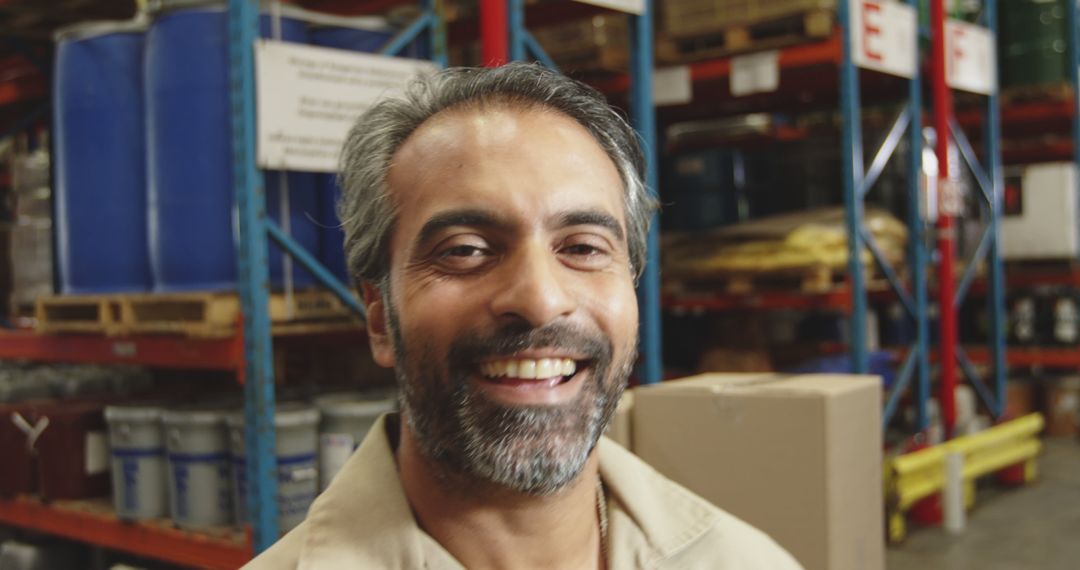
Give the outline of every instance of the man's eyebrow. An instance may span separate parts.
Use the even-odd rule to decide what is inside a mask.
[[[576,210],[562,213],[557,216],[555,225],[560,228],[583,225],[589,225],[602,227],[612,232],[619,241],[625,240],[625,233],[619,221],[613,216],[605,211],[589,209],[587,210]]]
[[[438,213],[429,219],[421,228],[414,242],[418,246],[426,243],[444,229],[455,226],[488,227],[501,228],[508,224],[492,212],[478,209],[458,209]]]

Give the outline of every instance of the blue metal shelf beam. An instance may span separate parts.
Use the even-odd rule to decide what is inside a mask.
[[[246,460],[248,477],[247,498],[254,533],[253,546],[256,552],[262,552],[278,539],[277,487],[274,418],[275,401],[270,322],[268,311],[269,293],[268,247],[265,235],[266,207],[262,181],[255,159],[255,86],[253,45],[257,36],[260,3],[250,0],[229,0],[229,35],[232,119],[233,176],[237,209],[239,213],[238,275],[240,294],[244,317],[245,371],[244,375]]]
[[[850,350],[853,371],[865,374],[868,370],[867,322],[868,306],[866,277],[861,253],[866,248],[897,295],[915,326],[915,340],[902,364],[883,411],[883,425],[888,425],[899,406],[900,399],[914,380],[916,415],[919,430],[926,428],[926,403],[929,392],[929,376],[926,273],[926,227],[922,214],[920,181],[922,147],[921,116],[921,80],[917,70],[910,80],[907,101],[879,146],[868,170],[864,168],[859,71],[852,57],[852,15],[849,2],[840,1],[838,5],[838,18],[843,32],[842,59],[840,65],[840,105],[843,124],[843,160],[845,221],[848,237],[848,267],[851,292]],[[865,200],[899,146],[907,133],[910,157],[908,163],[908,218],[909,243],[907,255],[912,277],[909,291],[865,224]],[[918,9],[916,0],[908,0],[908,4]]]
[[[653,196],[658,198],[659,187],[658,155],[655,110],[653,95],[654,53],[653,42],[653,0],[645,0],[643,14],[632,17],[631,30],[631,78],[630,95],[632,121],[638,132],[646,159],[646,185]],[[641,364],[639,376],[642,384],[656,383],[662,381],[662,338],[661,333],[659,216],[654,214],[650,227],[647,244],[647,259],[639,285]]]
[[[950,131],[963,161],[972,173],[979,191],[980,205],[986,217],[986,225],[977,247],[957,287],[952,307],[943,310],[957,311],[963,304],[980,263],[985,261],[989,272],[987,304],[990,344],[991,385],[987,386],[963,349],[958,345],[955,356],[964,375],[996,419],[1004,414],[1005,404],[1007,363],[1006,359],[1004,311],[1005,284],[1004,271],[1000,248],[1001,239],[1000,227],[1004,188],[1000,150],[1001,127],[997,84],[988,96],[984,100],[985,125],[984,132],[985,155],[981,164],[969,141],[955,119],[950,121]],[[998,27],[997,0],[984,0],[983,24],[996,38]],[[1070,0],[1071,12],[1075,15],[1075,1]],[[1076,74],[1075,66],[1071,73]]]

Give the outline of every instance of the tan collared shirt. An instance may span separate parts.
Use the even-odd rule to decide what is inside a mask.
[[[329,487],[314,502],[305,521],[244,568],[253,569],[405,569],[456,570],[464,567],[416,524],[399,478],[383,415]],[[784,570],[802,568],[792,557],[765,534],[717,508],[664,477],[617,444],[603,438],[598,445],[600,475],[607,491],[609,522],[607,561],[610,569],[693,569],[710,570],[737,569]]]

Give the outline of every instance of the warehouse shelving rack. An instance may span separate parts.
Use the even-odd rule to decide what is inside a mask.
[[[274,421],[275,402],[270,321],[268,313],[269,277],[267,258],[267,235],[360,316],[365,316],[365,311],[346,286],[271,220],[267,218],[262,181],[255,159],[255,77],[253,46],[258,36],[259,3],[252,0],[229,0],[230,73],[231,77],[233,173],[239,221],[239,287],[243,314],[245,429],[249,511],[253,532],[253,547],[256,554],[271,546],[279,537],[277,505],[277,474]],[[385,55],[397,55],[425,33],[432,48],[433,61],[443,66],[446,62],[445,28],[435,0],[422,0],[420,15],[379,51]]]
[[[914,381],[918,429],[926,428],[926,403],[929,397],[929,360],[926,273],[928,254],[925,244],[926,228],[921,216],[919,180],[921,165],[922,131],[921,79],[918,68],[908,83],[906,100],[876,152],[868,170],[863,164],[860,75],[851,50],[852,15],[847,0],[838,0],[837,12],[840,33],[826,40],[778,49],[778,57],[782,84],[785,76],[797,73],[838,73],[839,108],[842,118],[843,176],[845,208],[845,225],[849,239],[848,284],[844,291],[825,294],[756,294],[751,296],[719,295],[709,299],[669,299],[664,305],[682,310],[722,310],[732,308],[790,308],[827,307],[849,312],[851,340],[848,347],[854,372],[865,373],[868,368],[868,348],[866,342],[866,327],[869,298],[888,293],[869,287],[859,252],[868,247],[889,284],[888,288],[902,302],[915,326],[915,340],[903,358],[895,385],[885,405],[883,423],[888,424],[908,386]],[[908,288],[874,241],[864,223],[864,199],[906,135],[910,152],[908,171],[908,230],[910,235],[907,255],[911,276]],[[689,64],[691,80],[694,86],[730,81],[733,65],[728,57]],[[605,82],[600,89],[610,92],[623,92],[628,86],[625,78]],[[767,101],[753,110],[767,110],[776,101]],[[804,84],[820,91],[822,82]]]
[[[839,109],[841,113],[844,174],[845,223],[849,239],[849,282],[844,291],[825,294],[785,294],[717,295],[707,298],[665,298],[665,307],[688,312],[743,308],[758,309],[826,307],[849,312],[851,337],[848,347],[854,372],[867,371],[866,318],[869,300],[897,296],[914,324],[915,338],[910,347],[896,352],[901,362],[896,380],[883,408],[883,425],[888,425],[911,387],[916,432],[928,428],[927,406],[930,396],[930,356],[935,352],[929,341],[929,288],[930,229],[921,216],[919,176],[922,170],[923,120],[921,66],[907,83],[906,105],[895,119],[870,162],[869,168],[864,168],[861,120],[861,80],[868,78],[866,87],[878,74],[858,71],[851,49],[852,15],[847,0],[838,0],[837,11],[840,33],[829,40],[777,49],[781,79],[799,74],[799,88],[815,91],[816,102],[830,95],[821,84],[805,80],[807,75],[832,73],[822,69],[828,66],[839,72]],[[908,218],[909,244],[907,255],[910,276],[907,288],[876,246],[863,223],[863,200],[906,135],[908,142]],[[989,308],[991,323],[1003,323],[1001,264],[997,243],[1001,188],[996,88],[974,120],[986,117],[987,170],[994,176],[981,178],[991,221],[975,259],[985,259],[992,270],[988,287],[995,292]],[[993,414],[999,417],[1003,408],[1005,364],[1003,358],[1003,340],[999,332],[987,350],[957,350],[962,367]],[[721,84],[729,80],[733,69],[729,57],[688,64],[693,86]],[[857,252],[868,247],[886,279],[890,293],[869,285]],[[958,132],[963,158],[981,172],[973,151],[954,120],[950,122],[946,132]],[[987,388],[975,373],[974,361],[993,365],[993,391]],[[625,92],[629,84],[624,77],[602,82],[600,89],[611,94]],[[773,98],[745,106],[753,111],[771,110],[781,99]],[[974,280],[974,263],[960,281],[959,300]],[[1016,357],[1027,360],[1043,358],[1032,353]],[[881,100],[882,88],[874,85],[874,97]],[[986,23],[996,32],[992,13]],[[1056,360],[1062,356],[1056,352],[1045,354]],[[988,12],[994,11],[995,3],[988,2]],[[710,96],[718,93],[715,87],[709,90]],[[917,9],[918,1],[906,2]]]
[[[244,386],[245,402],[249,510],[252,524],[245,538],[223,537],[178,530],[165,525],[124,523],[92,501],[51,504],[24,497],[0,502],[0,522],[180,564],[211,568],[236,568],[274,543],[279,537],[277,518],[277,473],[273,416],[275,407],[273,353],[274,344],[310,342],[358,347],[364,338],[362,330],[330,330],[278,337],[271,330],[269,314],[269,279],[267,238],[271,239],[361,317],[365,312],[350,290],[272,220],[267,218],[262,178],[255,162],[255,99],[254,46],[258,33],[259,3],[253,0],[228,0],[233,169],[236,203],[239,214],[238,278],[243,320],[238,334],[225,338],[200,339],[159,336],[108,337],[89,335],[40,335],[23,331],[0,331],[0,358],[71,363],[134,364],[160,368],[233,372]],[[395,55],[423,36],[432,48],[432,61],[446,65],[445,28],[435,0],[421,0],[421,13],[381,49],[382,54]],[[372,9],[401,5],[407,0],[371,2]]]

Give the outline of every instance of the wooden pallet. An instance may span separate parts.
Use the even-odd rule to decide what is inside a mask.
[[[242,314],[239,295],[229,292],[192,292],[188,293],[57,296],[39,299],[36,308],[38,331],[44,333],[95,333],[109,335],[148,334],[177,334],[194,337],[221,337],[234,335]],[[270,296],[268,309],[272,325],[276,327],[350,325],[354,322],[350,310],[332,293],[324,291],[303,291],[295,293],[291,302],[284,294],[276,293]]]
[[[833,292],[848,286],[848,267],[832,267],[821,265],[772,271],[750,272],[730,272],[688,273],[666,277],[663,293],[673,295],[722,294],[735,295],[745,295],[769,293],[797,293],[816,294]],[[864,264],[864,280],[868,289],[885,289],[889,287],[887,280],[874,263]],[[894,268],[902,281],[907,279],[906,267],[894,263]]]
[[[36,327],[39,332],[46,333],[62,332],[81,333],[94,333],[110,335],[123,334],[122,316],[123,310],[117,296],[101,295],[71,295],[39,298],[35,304]]]
[[[1030,103],[1057,102],[1071,100],[1073,96],[1073,90],[1070,84],[1062,83],[1060,84],[1053,84],[1011,87],[1002,90],[1000,97],[1001,106]]]
[[[804,268],[771,272],[749,272],[688,274],[670,279],[666,292],[674,294],[701,293],[748,294],[770,292],[791,292],[814,293],[828,292],[844,285],[846,281],[846,269],[842,268],[835,269],[825,266],[813,266]]]
[[[735,54],[772,49],[824,39],[831,37],[835,26],[834,12],[826,10],[811,11],[753,23],[735,25],[711,34],[694,37],[672,37],[658,34],[656,57],[659,63],[670,65],[723,57]]]

